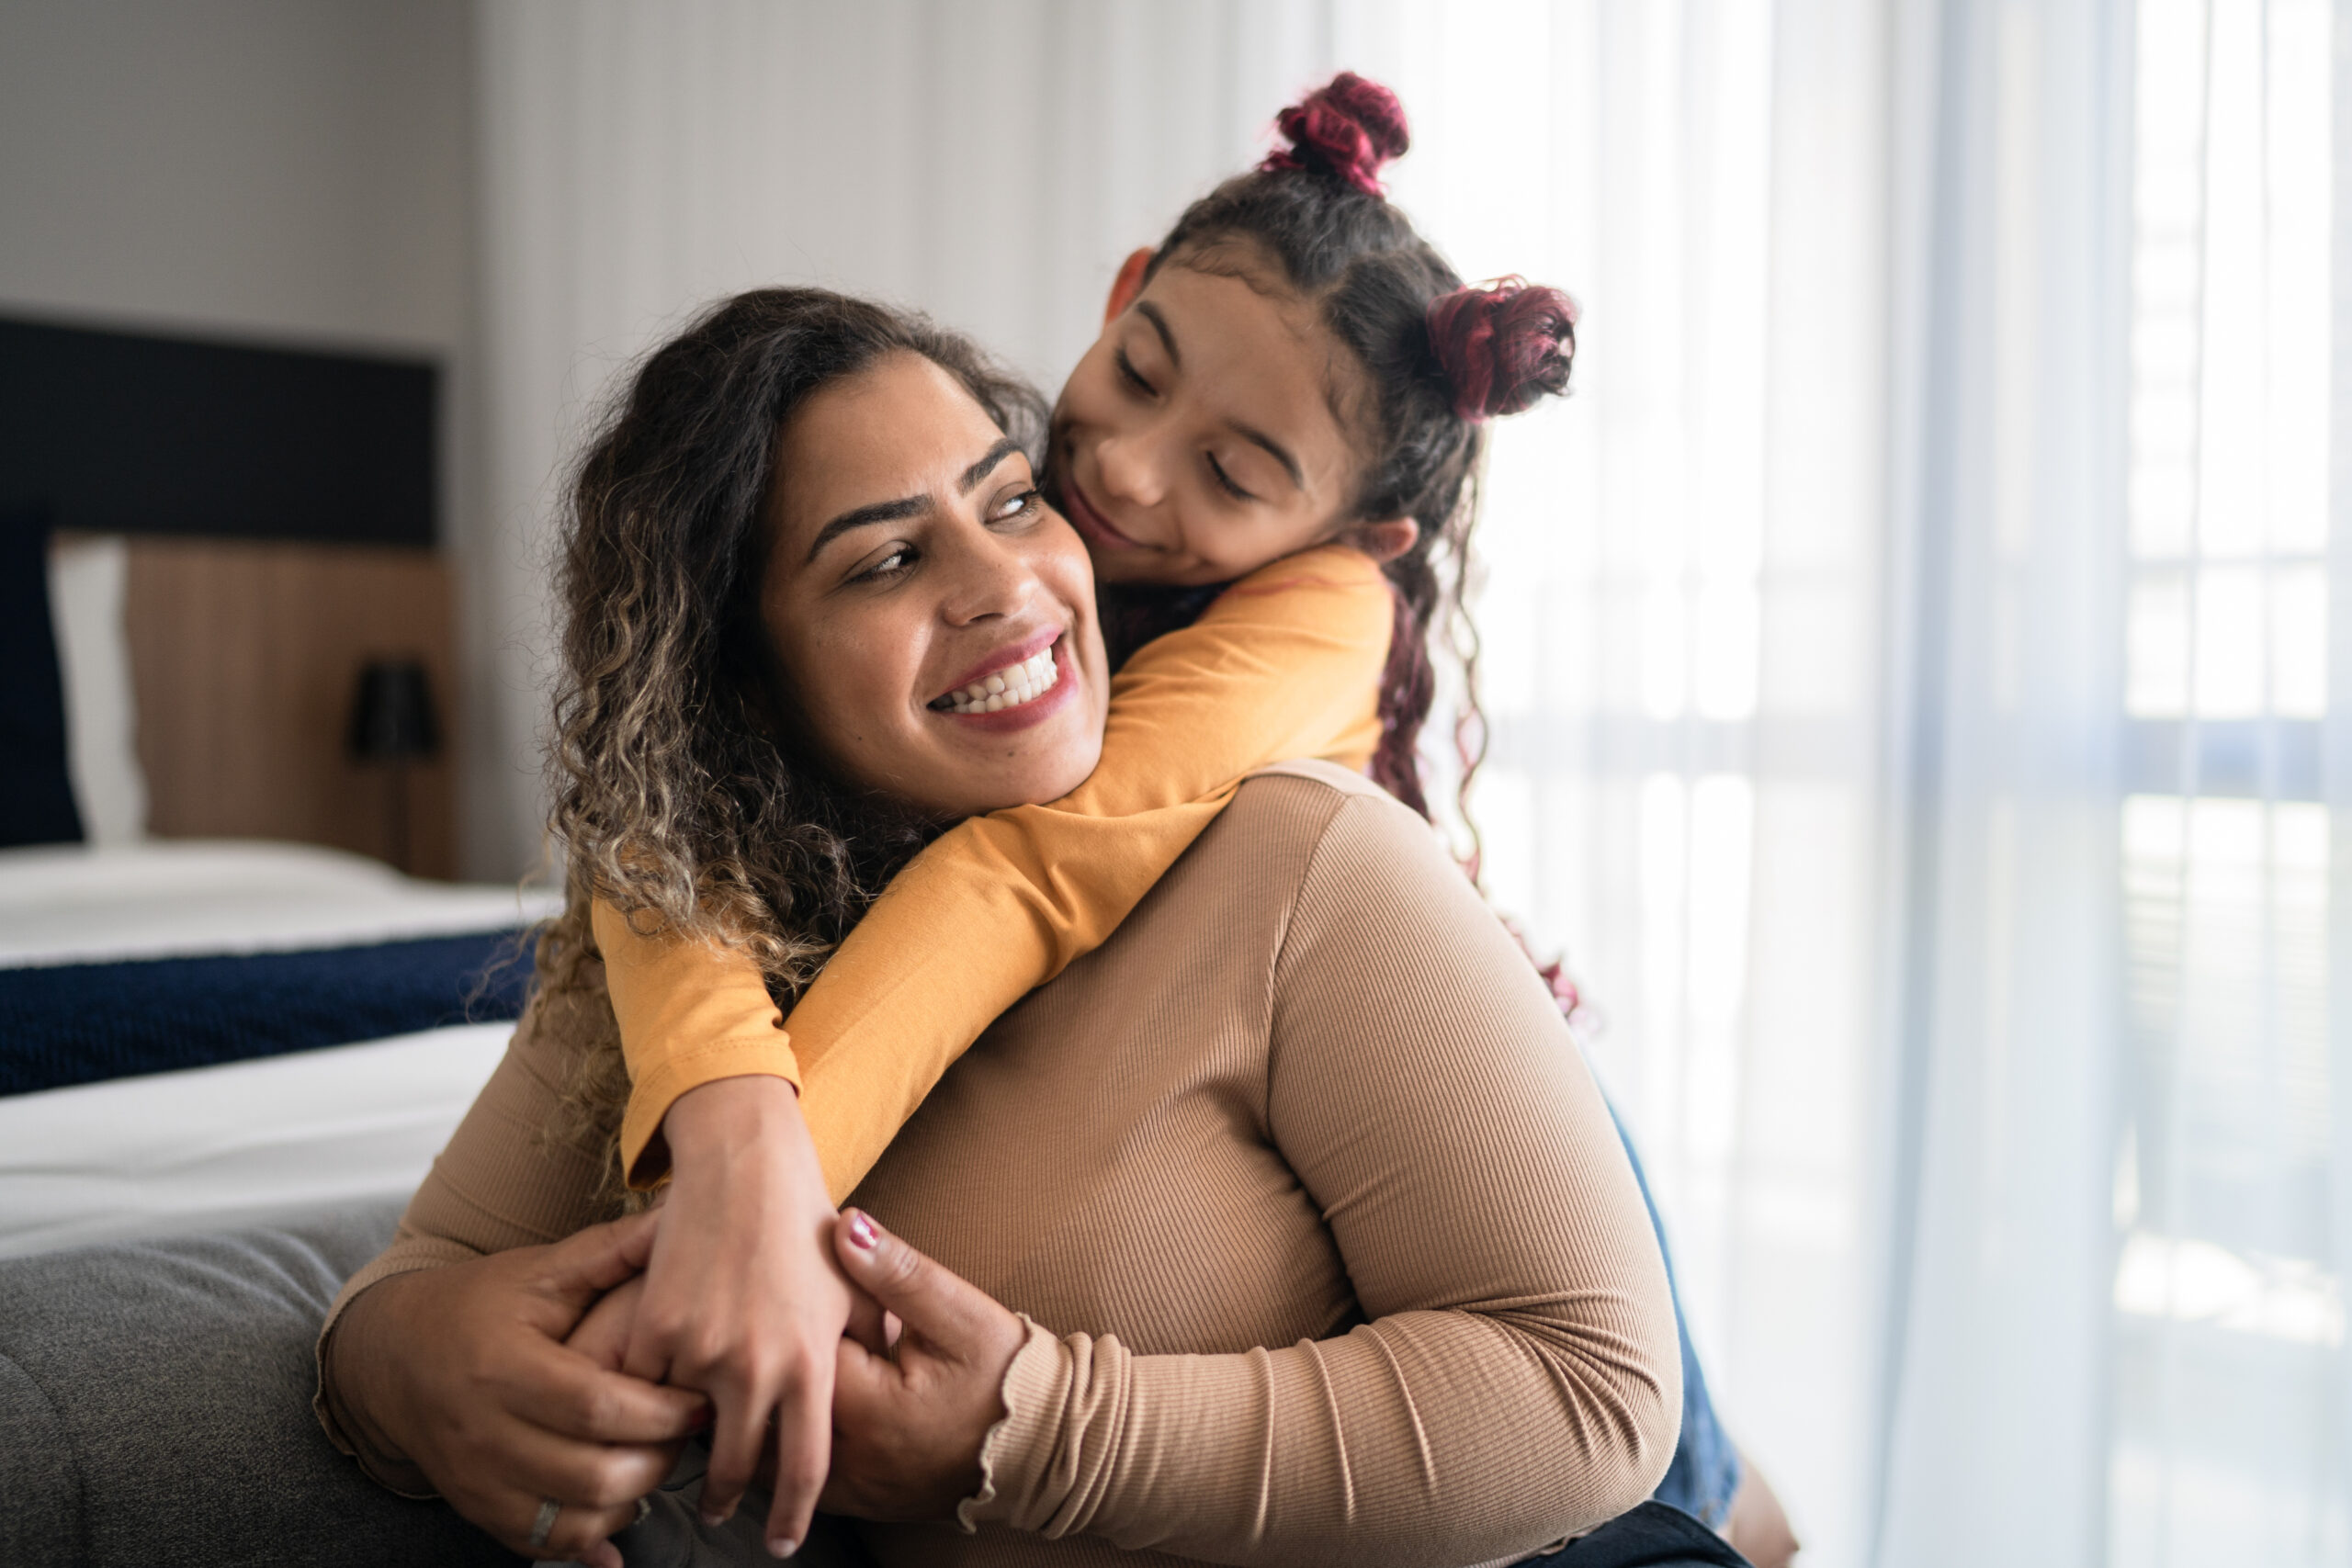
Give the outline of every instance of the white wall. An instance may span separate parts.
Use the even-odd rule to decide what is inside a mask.
[[[0,8],[0,312],[76,322],[427,357],[443,366],[441,533],[460,559],[480,514],[473,367],[473,29],[471,0],[19,0]],[[469,815],[464,861],[472,874],[504,878],[520,867],[506,845],[484,842]],[[458,757],[471,799],[490,754],[475,743],[473,676],[458,702],[468,741]],[[461,668],[480,669],[476,615],[461,615]]]
[[[468,0],[39,0],[0,7],[0,309],[109,323],[203,329],[276,340],[458,355],[469,334],[469,28]]]

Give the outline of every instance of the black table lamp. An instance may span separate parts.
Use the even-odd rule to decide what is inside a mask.
[[[368,661],[360,670],[348,735],[348,750],[357,761],[387,764],[389,774],[386,802],[387,838],[392,863],[404,873],[409,869],[409,810],[406,772],[409,762],[432,758],[439,750],[439,737],[427,673],[422,663],[412,659]]]

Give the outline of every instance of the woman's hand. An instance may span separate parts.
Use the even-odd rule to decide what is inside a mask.
[[[621,1568],[621,1557],[606,1538],[635,1519],[635,1504],[668,1476],[683,1439],[707,1417],[703,1397],[607,1371],[562,1343],[599,1295],[636,1275],[647,1258],[656,1217],[649,1215],[585,1230],[556,1246],[524,1248],[384,1280],[352,1301],[328,1341],[328,1385],[334,1411],[377,1473],[412,1489],[436,1491],[464,1517],[519,1553]],[[529,1539],[544,1499],[563,1505],[548,1539],[535,1550]]]
[[[775,1077],[747,1076],[718,1080],[681,1095],[663,1120],[674,1169],[622,1365],[633,1376],[705,1391],[715,1404],[712,1457],[702,1492],[704,1516],[714,1525],[730,1516],[758,1468],[772,1416],[777,1438],[776,1478],[765,1537],[771,1552],[784,1557],[804,1540],[828,1469],[835,1353],[850,1312],[850,1294],[829,1245],[835,1213],[791,1083]]]
[[[893,1352],[883,1357],[852,1337],[841,1341],[834,1391],[832,1469],[822,1496],[826,1510],[877,1520],[944,1519],[978,1487],[980,1447],[990,1427],[1006,1414],[1000,1395],[1005,1374],[1025,1337],[1021,1321],[991,1297],[895,1237],[858,1210],[848,1210],[835,1228],[834,1248],[852,1281],[899,1322]]]

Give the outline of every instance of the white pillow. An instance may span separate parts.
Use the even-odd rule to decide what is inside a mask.
[[[148,795],[136,748],[136,709],[125,631],[126,541],[120,536],[87,536],[53,541],[50,558],[50,600],[64,696],[70,778],[87,841],[97,846],[135,841],[145,836]]]

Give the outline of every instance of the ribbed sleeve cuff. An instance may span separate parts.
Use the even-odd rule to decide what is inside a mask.
[[[334,1303],[314,1343],[314,1360],[317,1377],[312,1413],[334,1448],[356,1460],[370,1479],[401,1497],[430,1498],[434,1493],[408,1491],[378,1471],[362,1447],[348,1434],[337,1414],[338,1398],[331,1377],[330,1341],[348,1305],[369,1287],[395,1276],[466,1261],[479,1255],[458,1244],[428,1238],[413,1238],[395,1245],[349,1279]]]
[[[1055,1517],[1058,1499],[1069,1490],[1068,1463],[1056,1464],[1069,1453],[1062,1438],[1063,1416],[1080,1382],[1079,1361],[1088,1352],[1083,1334],[1062,1341],[1023,1314],[1024,1342],[1006,1370],[1000,1393],[1006,1414],[991,1427],[983,1440],[979,1457],[981,1478],[978,1490],[958,1506],[956,1518],[966,1534],[975,1533],[980,1523],[1000,1523],[1018,1529],[1040,1529]]]

